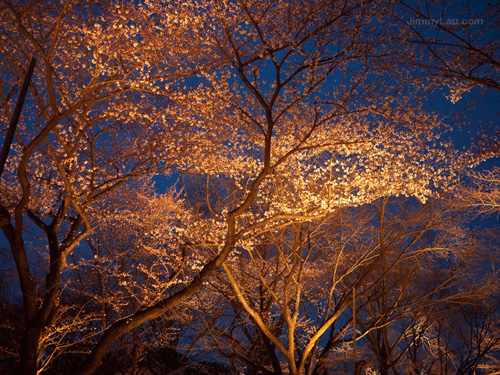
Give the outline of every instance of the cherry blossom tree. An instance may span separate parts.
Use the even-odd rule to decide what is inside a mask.
[[[257,239],[287,228],[302,228],[342,211],[394,195],[413,196],[423,201],[455,183],[462,169],[476,161],[469,155],[458,155],[449,144],[440,144],[438,139],[447,129],[434,114],[423,111],[420,99],[426,92],[410,77],[398,79],[384,68],[392,48],[389,29],[380,30],[380,21],[393,14],[394,8],[385,1],[346,1],[340,6],[321,0],[308,2],[226,1],[213,3],[191,0],[178,5],[158,0],[142,4],[57,2],[2,3],[2,85],[2,107],[5,120],[10,116],[9,106],[28,55],[39,56],[26,111],[7,166],[9,177],[2,180],[2,227],[15,260],[23,296],[26,328],[20,358],[20,374],[35,374],[41,336],[52,329],[57,316],[63,275],[68,265],[87,266],[93,261],[79,247],[102,218],[131,241],[139,240],[141,250],[148,249],[157,265],[147,274],[138,262],[111,277],[128,295],[136,298],[138,304],[119,308],[102,327],[77,374],[92,374],[111,347],[122,335],[177,308],[202,288],[212,273],[222,266],[231,280],[231,265],[223,263],[255,248]],[[195,190],[163,197],[136,198],[148,211],[136,218],[129,207],[110,216],[103,215],[105,196],[144,174],[162,173],[174,168],[184,180],[192,179]],[[263,333],[287,359],[290,373],[301,373],[318,340],[331,324],[330,320],[318,328],[296,363],[294,341],[283,344],[262,324],[255,320]],[[46,283],[34,280],[32,251],[48,248]],[[28,249],[26,235],[41,232],[45,238]],[[140,233],[128,233],[129,223],[157,227]],[[243,306],[246,301],[237,282],[230,283]],[[347,308],[353,292],[346,290],[339,312]],[[101,262],[99,248],[90,241],[95,263]],[[146,284],[127,284],[132,273]],[[300,256],[290,275],[290,281],[301,264]],[[155,213],[170,213],[163,223]],[[288,319],[298,320],[298,306]],[[189,263],[182,265],[183,253],[189,254]],[[104,270],[108,257],[95,269]],[[39,229],[30,232],[27,221]],[[108,298],[101,299],[104,312]]]
[[[500,207],[500,168],[496,167],[491,168],[493,169],[480,172],[471,171],[469,174],[470,179],[470,183],[463,186],[461,196],[461,205],[465,206],[474,207],[476,212],[485,216],[493,215],[499,211]]]
[[[492,108],[497,107],[500,77],[500,57],[499,52],[500,35],[497,28],[500,11],[498,3],[492,3],[464,0],[452,2],[438,1],[396,2],[395,6],[399,9],[398,16],[400,23],[396,33],[399,34],[400,52],[390,55],[387,65],[390,69],[394,65],[407,67],[414,72],[416,80],[420,81],[435,98],[441,96],[444,89],[446,98],[453,104],[453,109],[446,110],[457,126],[465,125],[477,132],[476,139],[473,145],[477,153],[486,157],[498,154],[500,131],[495,115],[491,119],[479,117],[475,111],[473,124],[467,125],[467,112],[481,99],[487,97]]]
[[[197,52],[188,53],[185,44],[178,42],[184,33],[194,32],[181,26],[185,15],[172,18],[166,8],[163,18],[152,9],[116,3],[58,2],[6,2],[1,3],[2,123],[7,124],[10,118],[10,100],[17,91],[19,78],[24,75],[24,63],[31,54],[37,56],[37,63],[23,114],[1,183],[1,227],[9,243],[16,266],[23,300],[25,332],[20,348],[19,373],[34,374],[39,356],[42,335],[55,330],[54,324],[59,314],[62,275],[67,265],[67,259],[88,235],[92,228],[90,207],[104,196],[132,178],[162,171],[188,147],[189,139],[181,135],[187,126],[183,120],[174,115],[181,110],[172,108],[182,101],[182,81],[197,69],[195,63],[202,52],[199,44],[192,42],[189,47]],[[46,274],[39,279],[35,274],[34,262],[37,252],[46,263]],[[162,26],[154,30],[150,28],[151,22]],[[176,28],[164,26],[178,24]]]
[[[150,178],[142,178],[129,182],[109,193],[93,206],[89,213],[94,230],[86,239],[89,248],[77,249],[68,256],[67,275],[63,282],[58,318],[42,337],[39,346],[41,357],[39,368],[53,367],[51,362],[58,357],[59,364],[69,356],[84,352],[91,348],[97,336],[116,320],[154,302],[165,290],[179,288],[183,281],[184,266],[198,258],[196,254],[190,254],[177,243],[175,231],[181,230],[183,222],[190,223],[188,211],[174,192],[169,192],[161,196],[154,194]],[[116,365],[131,367],[133,359],[136,368],[153,344],[154,333],[148,333],[148,326],[120,339],[113,348],[114,355],[105,362],[116,358]],[[169,319],[181,323],[180,317],[173,318],[174,310]],[[118,356],[125,358],[128,363],[121,363]],[[165,335],[170,331],[164,326]],[[151,340],[144,340],[148,336],[152,336]]]
[[[430,353],[424,345],[413,363],[410,358],[417,343],[409,340],[419,336],[411,329],[422,329],[422,334],[430,336],[434,322],[443,323],[443,317],[452,316],[458,307],[475,305],[480,300],[493,299],[497,292],[495,273],[484,274],[483,261],[487,251],[463,232],[461,208],[452,206],[444,200],[432,201],[423,206],[411,200],[383,198],[362,208],[345,210],[322,221],[309,224],[294,225],[257,238],[255,247],[243,249],[241,256],[225,262],[226,278],[222,274],[205,293],[219,294],[215,300],[202,296],[195,304],[203,306],[197,321],[204,322],[200,329],[224,359],[235,360],[241,366],[256,372],[280,374],[297,365],[297,373],[322,374],[334,365],[336,353],[352,346],[354,338],[359,342],[360,350],[356,361],[359,370],[363,363],[370,363],[382,373],[410,368],[423,369],[427,362],[431,368],[445,357],[435,352]],[[356,312],[356,336],[352,335],[354,297]],[[451,354],[454,362],[458,361],[458,351]],[[348,361],[355,361],[349,350]],[[429,362],[424,361],[424,355],[428,356]]]
[[[488,322],[494,318],[499,289],[497,271],[485,265],[498,259],[498,247],[488,240],[488,235],[472,234],[468,227],[471,221],[470,211],[465,214],[463,207],[455,204],[455,198],[449,197],[438,204],[439,210],[432,209],[432,218],[438,218],[435,227],[421,221],[423,241],[415,246],[423,250],[422,243],[426,245],[424,253],[418,250],[413,258],[417,263],[408,274],[411,265],[403,263],[397,276],[405,285],[405,298],[398,297],[398,307],[402,317],[369,333],[366,340],[381,374],[402,373],[407,369],[429,373],[458,373],[470,365],[476,368],[488,365],[488,356],[496,357],[498,338],[494,325]],[[392,306],[389,301],[394,301],[400,290],[388,287],[368,303],[365,312],[371,319],[390,314]],[[456,326],[463,334],[457,335],[455,331]],[[470,339],[477,333],[477,340]],[[362,312],[359,324],[362,326]],[[485,314],[476,314],[482,310]]]
[[[202,11],[206,26],[205,32],[224,64],[223,68],[203,73],[203,78],[214,91],[210,99],[217,112],[192,114],[199,127],[209,123],[211,134],[203,133],[205,143],[200,142],[201,154],[205,156],[195,168],[197,176],[192,177],[207,191],[201,204],[207,213],[200,225],[204,228],[212,228],[209,236],[190,245],[213,255],[186,287],[156,303],[112,324],[105,332],[85,363],[82,373],[91,372],[115,339],[125,332],[165,312],[194,294],[213,271],[234,251],[252,245],[255,237],[290,223],[315,220],[338,209],[370,202],[382,196],[397,194],[415,195],[422,199],[433,192],[433,186],[450,183],[454,173],[446,167],[446,151],[438,147],[430,149],[440,123],[432,116],[421,111],[416,97],[413,105],[398,109],[396,94],[402,87],[388,86],[374,68],[378,52],[376,43],[371,43],[369,30],[376,26],[368,21],[390,10],[378,3],[365,7],[354,2],[341,9],[321,2],[311,3],[305,14],[301,4],[291,2],[269,6],[264,3],[251,3],[203,5]],[[187,162],[180,161],[180,171],[193,173],[193,167]],[[220,139],[228,139],[215,149],[213,132]],[[287,14],[294,14],[285,22],[276,22]],[[322,98],[322,93],[329,93],[333,98]],[[294,349],[282,347],[284,352],[289,353]],[[200,195],[192,194],[192,200],[200,199]]]
[[[485,263],[498,263],[498,252],[493,244],[466,232],[470,218],[449,196],[421,205],[409,199],[381,199],[362,208],[346,210],[321,222],[293,225],[257,238],[255,247],[243,249],[241,255],[225,262],[226,277],[223,273],[215,275],[209,285],[190,304],[196,318],[193,325],[205,338],[200,347],[210,348],[241,372],[279,374],[289,371],[291,361],[305,364],[302,374],[322,374],[334,369],[351,368],[354,360],[358,371],[369,368],[382,373],[404,373],[409,369],[433,373],[454,372],[469,368],[487,368],[498,359],[498,333],[494,323],[498,293],[497,270],[485,268]],[[355,286],[356,336],[352,332],[353,318],[353,286]],[[282,351],[290,341],[295,343],[293,353]],[[313,349],[304,362],[302,355],[312,342]],[[357,342],[357,355],[352,350],[354,336]],[[323,326],[328,327],[317,337]]]
[[[400,18],[402,22],[401,32],[402,36],[401,42],[411,46],[405,53],[401,54],[399,62],[418,67],[421,71],[426,83],[433,86],[440,86],[447,85],[450,91],[449,98],[454,104],[467,92],[475,86],[479,86],[487,90],[500,90],[500,59],[498,48],[500,40],[497,25],[500,12],[498,3],[488,3],[482,4],[472,1],[459,1],[451,3],[445,1],[417,2],[398,1],[398,6],[401,10]]]

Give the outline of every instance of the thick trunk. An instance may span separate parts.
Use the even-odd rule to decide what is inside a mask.
[[[126,321],[122,321],[117,324],[116,323],[106,330],[103,336],[99,341],[99,342],[96,346],[88,356],[80,368],[76,372],[77,375],[92,375],[98,368],[102,360],[109,349],[112,346],[113,342],[130,329],[127,325]]]
[[[25,334],[22,343],[20,354],[20,360],[17,373],[19,375],[37,375],[37,362],[39,342],[41,337],[42,329],[38,327],[26,327]]]

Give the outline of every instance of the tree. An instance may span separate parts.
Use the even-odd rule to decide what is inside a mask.
[[[415,249],[420,249],[413,258],[417,263],[408,275],[409,265],[402,265],[400,274],[405,281],[405,299],[397,299],[402,319],[396,320],[375,330],[368,335],[367,343],[380,367],[380,373],[402,373],[406,370],[429,373],[458,373],[471,364],[476,368],[488,365],[488,356],[497,356],[495,346],[498,339],[494,326],[488,322],[495,314],[498,291],[497,271],[484,265],[498,258],[498,247],[487,242],[485,236],[472,234],[468,228],[471,221],[470,210],[466,215],[462,207],[455,205],[454,199],[448,198],[438,204],[439,210],[433,209],[431,217],[440,222],[436,227],[427,225],[422,221],[422,240],[420,244],[415,244]],[[366,312],[370,317],[387,316],[391,306],[387,307],[387,301],[393,300],[398,293],[392,287],[388,289],[370,302]],[[456,336],[455,330],[458,326],[460,331],[469,333]],[[475,313],[481,309],[485,314],[481,316]],[[477,340],[471,339],[477,333]],[[470,331],[465,327],[471,327]]]
[[[50,362],[59,357],[58,365],[75,353],[85,353],[91,348],[99,334],[116,320],[154,302],[162,292],[182,286],[185,274],[190,272],[183,267],[196,255],[184,250],[179,252],[175,231],[179,231],[183,222],[190,222],[188,211],[174,192],[169,192],[161,196],[154,194],[151,178],[144,177],[129,182],[109,193],[89,210],[94,230],[86,239],[88,246],[85,251],[74,251],[70,256],[59,304],[60,317],[41,339],[39,349],[44,364],[38,367],[54,367]],[[139,366],[143,358],[153,346],[155,340],[165,340],[146,326],[116,342],[104,363],[110,368],[132,369]],[[177,321],[170,323],[175,326],[182,323],[173,311],[165,319]],[[173,338],[165,343],[174,342],[176,333],[172,332]],[[66,372],[71,370],[60,368],[59,372]],[[164,331],[169,331],[165,322]]]
[[[474,86],[479,86],[487,90],[500,90],[500,57],[498,52],[499,36],[497,26],[500,7],[497,3],[490,3],[483,6],[472,1],[461,1],[450,3],[443,1],[409,3],[405,1],[399,1],[402,25],[402,43],[409,43],[412,47],[407,54],[401,54],[399,62],[418,67],[428,83],[439,86],[446,85],[451,89],[449,98],[454,104]]]
[[[292,225],[256,238],[254,247],[245,247],[238,257],[224,263],[225,277],[221,275],[205,293],[221,295],[214,304],[205,294],[195,304],[205,305],[197,321],[206,323],[199,328],[223,357],[234,360],[252,373],[280,374],[296,367],[296,373],[323,374],[332,368],[336,351],[344,352],[357,340],[360,348],[357,360],[350,354],[348,359],[356,362],[360,371],[363,363],[369,363],[383,374],[396,373],[410,368],[431,373],[448,355],[455,365],[459,360],[459,344],[474,346],[462,337],[447,338],[452,324],[446,323],[464,309],[477,305],[479,301],[494,300],[497,292],[495,271],[486,273],[482,264],[486,251],[493,257],[492,249],[472,240],[462,227],[465,218],[460,208],[441,198],[422,205],[410,199],[382,199],[355,209],[346,209],[314,223]],[[426,340],[436,340],[432,333],[437,324],[442,324],[440,345],[449,344],[451,349],[428,350],[426,343],[419,343],[422,334]],[[484,354],[477,358],[476,366],[482,364],[487,355],[494,355],[497,337],[493,331],[484,330],[492,344],[484,347]],[[354,304],[356,308],[356,336],[352,332]],[[456,370],[460,366],[449,365]]]
[[[475,211],[478,213],[486,216],[494,214],[500,209],[500,168],[496,167],[491,168],[493,169],[480,172],[475,172],[473,171],[469,173],[470,183],[463,186],[461,196],[462,200],[461,204],[464,206],[474,207]]]
[[[420,79],[430,93],[446,88],[450,92],[446,97],[455,105],[463,98],[464,105],[461,111],[449,110],[455,114],[457,124],[463,124],[466,111],[470,109],[478,98],[488,95],[493,103],[498,103],[498,93],[500,89],[500,57],[499,53],[500,35],[496,26],[499,21],[500,9],[498,3],[484,3],[466,0],[452,3],[440,0],[428,2],[417,2],[397,1],[401,12],[399,16],[401,23],[399,30],[402,53],[392,55],[390,58],[393,64],[409,67],[417,72],[415,79]],[[478,154],[486,158],[498,153],[500,138],[499,126],[494,116],[489,124],[479,116],[474,122],[474,129],[478,131],[475,147]]]
[[[150,307],[118,321],[107,329],[86,364],[88,372],[116,338],[124,332],[166,311],[195,293],[207,278],[236,247],[244,246],[246,240],[289,222],[314,220],[337,208],[369,202],[383,195],[404,194],[423,196],[431,192],[429,180],[446,183],[451,174],[438,174],[438,163],[446,156],[442,148],[430,153],[427,144],[436,136],[431,129],[440,125],[417,106],[394,112],[392,90],[398,91],[384,84],[373,69],[377,54],[375,43],[370,43],[368,29],[375,26],[366,20],[387,11],[381,3],[362,8],[355,2],[342,9],[318,2],[299,12],[301,5],[293,2],[270,6],[257,2],[250,3],[205,5],[202,12],[206,26],[205,34],[217,50],[224,67],[204,74],[208,86],[214,89],[211,99],[218,110],[207,119],[195,114],[199,125],[208,120],[225,142],[218,148],[213,147],[213,137],[208,137],[201,151],[204,158],[198,168],[196,178],[209,188],[204,202],[207,227],[216,226],[208,238],[191,246],[213,253],[214,258],[202,268],[185,288]],[[326,100],[318,96],[320,92],[332,92],[334,99]],[[277,23],[286,14],[302,15]],[[192,171],[187,163],[180,162],[181,170]],[[404,147],[406,152],[403,157],[396,151]],[[342,82],[342,77],[350,77],[350,83]],[[258,78],[262,75],[271,82]]]
[[[155,31],[149,30],[150,22],[179,22],[182,17],[168,21],[164,18],[146,19],[145,9],[127,5],[65,1],[53,3],[39,2],[18,3],[1,2],[2,118],[6,124],[10,117],[9,101],[16,93],[18,79],[24,75],[23,65],[26,58],[34,54],[38,60],[23,118],[7,165],[8,173],[2,176],[1,225],[16,264],[23,301],[25,320],[24,340],[20,350],[20,373],[35,374],[41,335],[52,328],[58,314],[62,273],[67,265],[67,258],[91,231],[90,206],[129,179],[149,173],[163,171],[189,143],[185,137],[178,137],[183,131],[181,122],[170,117],[176,102],[171,98],[181,96],[181,87],[167,88],[181,83],[183,77],[189,76],[201,49],[194,43],[190,46],[198,49],[196,54],[182,52],[184,45],[176,42],[187,31],[181,27],[174,29],[165,27]],[[45,281],[35,279],[33,258],[36,250],[48,246]],[[27,226],[29,221],[45,239],[28,243],[28,236],[35,232]],[[153,127],[150,118],[156,119]]]
[[[381,40],[390,42],[389,29],[380,31],[378,20],[391,14],[393,8],[384,1],[346,1],[341,7],[326,1],[270,3],[263,1],[219,2],[187,1],[179,6],[158,0],[141,5],[69,3],[40,4],[35,2],[24,5],[5,2],[2,23],[4,77],[19,77],[23,60],[34,53],[40,55],[31,90],[32,118],[25,118],[8,166],[11,176],[2,183],[2,229],[8,239],[17,266],[24,302],[26,331],[22,352],[20,373],[35,374],[40,337],[54,322],[67,255],[78,265],[85,259],[85,250],[77,247],[90,234],[103,197],[133,178],[175,167],[180,175],[191,175],[199,189],[185,193],[188,228],[172,229],[177,235],[174,245],[168,244],[168,251],[179,256],[184,250],[201,257],[186,266],[182,287],[164,290],[160,286],[140,292],[149,294],[125,316],[116,316],[103,330],[77,373],[92,374],[115,341],[127,332],[174,309],[196,293],[216,269],[230,256],[253,244],[255,238],[282,227],[316,221],[335,211],[366,204],[389,195],[410,195],[422,200],[453,182],[464,163],[449,163],[450,149],[434,143],[444,129],[435,116],[423,111],[419,95],[425,93],[409,79],[394,83],[394,75],[381,68],[388,53]],[[25,243],[25,221],[29,220],[41,231],[49,248],[49,271],[43,288],[34,284]],[[7,118],[10,94],[1,96]],[[293,347],[281,349],[291,358]],[[81,48],[82,35],[86,44]]]

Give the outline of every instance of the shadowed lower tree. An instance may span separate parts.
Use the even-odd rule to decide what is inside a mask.
[[[367,363],[382,374],[405,373],[409,369],[431,373],[453,373],[475,360],[475,368],[488,365],[488,357],[497,355],[498,336],[494,328],[494,306],[485,307],[498,293],[497,274],[486,270],[483,263],[493,256],[495,250],[476,240],[466,232],[467,221],[462,208],[451,205],[449,199],[439,198],[423,205],[410,199],[382,199],[355,209],[346,209],[317,221],[287,226],[263,235],[255,235],[253,244],[240,248],[241,254],[224,263],[225,274],[216,275],[207,288],[192,305],[201,325],[197,327],[205,337],[205,346],[216,348],[218,355],[249,373],[281,374],[295,371],[302,374],[325,374],[341,365],[336,353],[348,351],[348,362],[356,361],[359,370]],[[353,343],[353,297],[356,305],[356,338],[359,348],[357,360],[350,349]],[[463,321],[459,337],[453,330],[455,318]],[[471,341],[466,338],[467,326],[477,333],[478,338]],[[469,309],[484,309],[484,317],[465,313]],[[472,355],[471,360],[463,358],[464,350]],[[479,333],[478,322],[488,325]],[[474,346],[480,355],[473,355]],[[466,323],[471,318],[474,325]]]

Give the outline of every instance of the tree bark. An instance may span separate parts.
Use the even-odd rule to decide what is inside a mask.
[[[37,375],[37,366],[38,348],[42,330],[41,328],[33,324],[28,324],[25,330],[24,337],[22,343],[20,354],[20,361],[18,366],[17,375]]]

